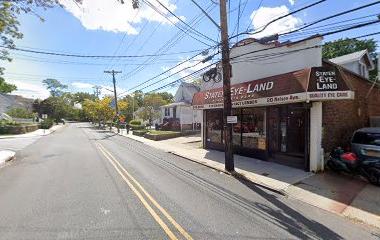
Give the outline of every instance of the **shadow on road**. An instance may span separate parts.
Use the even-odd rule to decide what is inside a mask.
[[[259,211],[272,217],[276,224],[291,234],[301,239],[312,239],[317,238],[333,240],[338,240],[345,239],[324,225],[310,219],[304,216],[295,210],[283,203],[278,197],[263,190],[252,183],[246,180],[239,178],[235,178],[240,182],[246,186],[278,208],[278,210],[261,203],[254,202],[253,205],[255,209]]]

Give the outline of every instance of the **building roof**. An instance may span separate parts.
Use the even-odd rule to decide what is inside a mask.
[[[192,99],[194,94],[200,91],[200,87],[192,83],[182,82],[178,88],[176,93],[174,97],[175,98],[175,102],[182,102],[191,103]]]
[[[330,59],[331,62],[339,64],[344,64],[346,63],[358,61],[364,57],[366,58],[366,61],[369,67],[369,70],[373,70],[374,68],[374,64],[372,60],[369,55],[368,51],[366,49],[364,50],[363,50],[348,54],[334,58]]]
[[[0,113],[6,112],[7,111],[12,108],[20,108],[31,109],[34,100],[32,99],[21,97],[23,96],[13,95],[0,93]]]
[[[173,102],[175,103],[171,103],[166,105],[164,105],[159,108],[165,108],[179,106],[191,106],[191,105],[190,103],[182,102]]]

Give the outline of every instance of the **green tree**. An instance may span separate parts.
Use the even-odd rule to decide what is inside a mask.
[[[344,39],[339,39],[331,42],[327,42],[323,45],[322,52],[322,58],[329,59],[337,57],[359,51],[367,49],[371,58],[376,59],[376,51],[377,45],[375,39],[365,39],[363,40],[346,38]],[[370,72],[370,80],[375,80],[377,73],[376,69]]]
[[[15,46],[14,40],[22,38],[23,36],[19,29],[20,24],[18,20],[18,16],[22,13],[31,13],[39,18],[43,21],[44,19],[33,10],[33,8],[41,8],[45,9],[60,5],[59,4],[59,0],[10,0],[6,1],[0,1],[0,44],[8,48],[16,47]],[[11,59],[8,53],[4,48],[0,52],[0,59],[10,61]]]
[[[152,124],[154,120],[158,119],[161,115],[160,108],[160,106],[167,104],[167,103],[160,94],[156,93],[152,93],[148,94],[145,94],[143,103],[143,107],[141,111],[138,113],[138,117],[144,120],[149,122],[149,124]]]
[[[5,82],[5,79],[0,76],[0,93],[11,93],[13,91],[17,90],[17,89],[16,85]]]
[[[158,92],[160,93],[156,93],[162,97],[162,98],[166,103],[167,104],[174,102],[174,97],[171,93],[167,92]]]
[[[58,122],[60,119],[65,118],[70,118],[72,113],[72,109],[73,109],[71,105],[65,98],[61,97],[54,97],[52,96],[40,102],[38,107],[38,111],[39,115],[46,114],[51,118]]]
[[[16,118],[33,118],[34,116],[34,114],[30,111],[24,108],[13,108],[5,112],[10,116]]]
[[[41,82],[46,86],[46,87],[49,91],[52,97],[55,97],[62,96],[64,92],[63,90],[67,89],[68,87],[68,86],[63,84],[57,80],[55,79],[46,79]]]

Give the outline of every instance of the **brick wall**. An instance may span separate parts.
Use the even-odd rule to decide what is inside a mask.
[[[376,87],[373,88],[368,98],[365,97],[371,87],[371,83],[364,79],[348,71],[343,70],[342,74],[351,85],[355,93],[355,100],[347,100],[329,101],[323,102],[323,117],[322,122],[323,126],[322,145],[326,153],[329,152],[336,146],[348,147],[350,139],[354,130],[360,128],[369,126],[369,116],[380,116],[380,88]]]

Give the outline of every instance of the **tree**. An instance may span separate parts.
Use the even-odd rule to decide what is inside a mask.
[[[50,8],[55,6],[59,6],[59,0],[10,0],[6,1],[0,1],[0,44],[8,48],[12,48],[15,47],[14,40],[23,38],[23,34],[19,30],[19,26],[18,15],[21,13],[32,13],[36,16],[42,21],[44,20],[41,16],[36,13],[32,8],[41,8],[45,9]],[[0,51],[0,60],[6,60],[10,61],[8,52],[4,49]]]
[[[16,118],[33,118],[34,116],[34,114],[30,111],[24,108],[13,108],[5,112],[10,116]]]
[[[331,42],[327,42],[323,45],[322,52],[322,58],[329,59],[359,51],[367,49],[371,58],[376,59],[376,51],[377,45],[375,39],[367,39],[363,40],[346,38],[344,39],[339,39]],[[376,69],[370,72],[370,80],[375,80],[377,73]]]
[[[154,120],[158,119],[159,118],[161,114],[160,110],[160,106],[167,104],[167,103],[160,94],[156,93],[152,93],[148,94],[145,94],[144,98],[143,107],[139,113],[138,111],[138,117],[144,120],[145,121],[149,121],[149,124],[152,124]]]
[[[38,107],[37,107],[39,115],[46,114],[51,118],[55,119],[56,122],[60,121],[60,119],[65,118],[70,118],[72,113],[72,107],[69,102],[62,97],[54,97],[52,96],[40,102]]]
[[[68,88],[68,86],[63,84],[57,80],[55,79],[46,79],[42,81],[42,82],[50,92],[51,96],[54,97],[62,96],[64,92],[63,91],[63,90]]]
[[[162,98],[166,103],[167,104],[174,102],[174,97],[171,93],[167,92],[158,92],[160,93],[156,93],[162,97]]]
[[[5,82],[5,79],[0,76],[0,93],[11,93],[13,91],[17,90],[17,89],[16,85]]]

